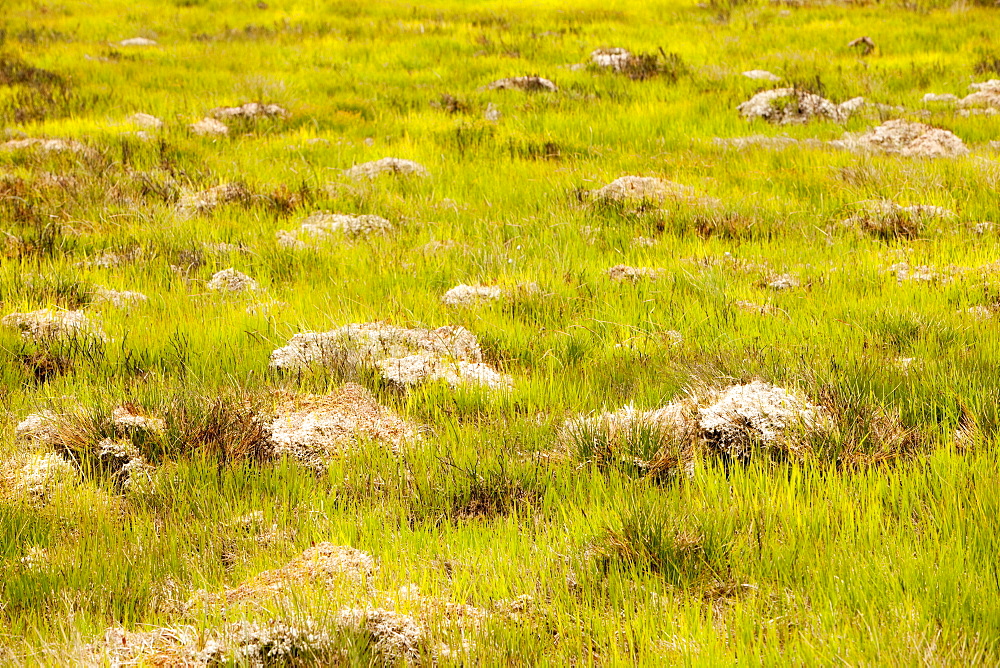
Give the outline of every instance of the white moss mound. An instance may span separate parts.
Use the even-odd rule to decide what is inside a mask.
[[[842,139],[831,142],[835,147],[862,152],[876,152],[907,157],[952,158],[966,155],[968,150],[961,138],[946,130],[921,123],[896,119],[889,121],[860,135],[848,133]]]
[[[15,499],[23,499],[36,502],[44,502],[59,490],[74,484],[78,478],[77,470],[74,465],[56,452],[23,454],[5,462],[0,466],[0,495]]]
[[[339,611],[336,618],[339,626],[365,631],[369,635],[375,647],[390,661],[408,663],[417,662],[420,658],[420,650],[425,641],[425,630],[413,617],[382,609],[345,608]]]
[[[780,81],[780,77],[766,70],[756,69],[742,72],[742,76],[754,80],[774,82]]]
[[[498,372],[486,363],[454,359],[428,353],[418,353],[407,357],[385,359],[375,363],[376,367],[380,369],[384,378],[405,387],[436,381],[443,381],[453,388],[461,386],[482,386],[489,389],[504,389],[512,387],[513,381],[511,377]]]
[[[153,468],[140,453],[137,447],[127,438],[118,439],[106,438],[97,443],[96,455],[104,470],[121,490],[127,490],[134,489],[150,481]]]
[[[747,121],[758,117],[774,124],[786,124],[805,123],[817,117],[841,123],[845,120],[864,103],[863,98],[854,98],[841,104],[836,104],[818,95],[793,88],[780,88],[760,92],[739,106],[738,111]]]
[[[138,305],[148,302],[147,296],[141,293],[132,291],[119,291],[98,287],[93,291],[91,296],[93,305],[108,305],[120,309],[126,310]]]
[[[460,284],[446,291],[440,300],[445,304],[451,306],[472,306],[486,302],[497,301],[503,297],[503,291],[497,286],[474,285]]]
[[[867,233],[886,238],[893,237],[916,237],[928,222],[937,219],[949,219],[957,217],[954,212],[942,207],[931,205],[921,205],[901,206],[889,200],[870,200],[857,203],[854,213],[844,221],[844,225],[857,228]]]
[[[247,187],[237,183],[225,183],[200,191],[187,191],[182,194],[177,204],[178,209],[184,214],[205,213],[210,211],[223,204],[244,203],[251,201],[252,194]]]
[[[628,405],[617,411],[571,419],[564,424],[560,437],[562,443],[580,445],[590,440],[620,448],[630,439],[641,433],[651,435],[664,445],[674,445],[679,457],[675,464],[690,466],[692,449],[700,444],[715,452],[742,459],[758,451],[802,454],[808,450],[808,434],[832,428],[832,420],[822,407],[811,404],[804,395],[759,381],[733,386],[719,390],[711,389],[692,393],[661,408],[642,412]]]
[[[528,92],[557,92],[558,88],[555,83],[547,79],[537,76],[520,76],[497,80],[489,84],[486,88],[489,90],[520,90]]]
[[[140,112],[129,116],[126,120],[133,125],[143,128],[150,129],[160,129],[163,125],[163,121],[157,117],[152,115]]]
[[[425,352],[472,362],[482,361],[482,353],[477,337],[463,327],[447,326],[431,330],[419,328],[407,329],[381,323],[353,323],[323,333],[307,332],[293,336],[288,345],[272,352],[270,366],[277,370],[292,371],[318,364],[326,366],[372,366],[378,361],[391,358],[399,358],[421,352]]]
[[[994,79],[984,82],[971,84],[970,88],[974,89],[975,91],[959,101],[959,105],[965,108],[987,108],[1000,109],[1000,80]]]
[[[223,136],[228,134],[229,128],[223,123],[215,118],[206,117],[190,125],[189,127],[192,133],[199,136]]]
[[[91,153],[92,149],[77,141],[57,138],[26,138],[11,140],[0,144],[0,151],[21,151],[30,150],[45,153],[71,152],[76,153]]]
[[[627,175],[618,178],[599,189],[590,192],[591,197],[597,201],[614,202],[630,205],[647,203],[662,204],[669,202],[678,202],[692,204],[704,204],[715,203],[711,200],[700,196],[696,190],[691,187],[656,177],[644,177]]]
[[[302,221],[298,230],[278,232],[278,244],[289,248],[300,249],[312,247],[337,237],[363,237],[391,232],[394,228],[393,224],[384,218],[376,215],[358,215],[336,214],[325,212],[315,212]]]
[[[626,49],[618,47],[612,47],[610,48],[600,48],[593,51],[590,57],[592,63],[598,67],[609,68],[619,71],[626,67],[633,55]]]
[[[767,287],[774,290],[786,290],[798,288],[801,284],[797,277],[791,274],[783,274],[775,277],[767,283]]]
[[[713,448],[735,457],[745,457],[758,447],[794,452],[805,446],[801,438],[804,433],[825,428],[829,425],[829,416],[822,407],[811,404],[803,395],[759,381],[743,385],[734,385],[717,393],[701,405],[698,412],[698,425],[703,439]]]
[[[347,176],[354,179],[374,179],[380,176],[385,175],[428,177],[429,173],[425,167],[415,161],[388,157],[377,160],[356,165],[346,171]]]
[[[329,459],[352,451],[364,440],[376,441],[396,451],[419,439],[417,427],[401,418],[390,410],[378,404],[373,395],[362,386],[351,383],[328,395],[304,395],[291,397],[277,408],[276,416],[268,425],[276,456],[288,455],[321,470]]]
[[[43,309],[31,312],[9,314],[0,319],[0,325],[18,330],[23,338],[38,343],[44,343],[60,340],[79,338],[89,338],[99,340],[107,340],[99,325],[92,321],[81,311],[58,311],[51,309]]]
[[[283,118],[289,116],[288,111],[276,104],[263,104],[255,102],[250,102],[238,106],[230,107],[220,107],[213,109],[210,113],[211,117],[218,119],[244,119],[273,118],[278,117]]]
[[[257,282],[247,275],[232,268],[228,268],[215,273],[206,285],[207,289],[212,291],[232,293],[258,290],[259,286]]]
[[[57,429],[61,416],[51,410],[44,410],[37,413],[30,414],[15,427],[15,434],[18,440],[39,444],[56,443],[58,433]]]
[[[663,274],[663,270],[645,267],[635,267],[622,264],[609,268],[606,273],[611,280],[619,282],[630,282],[634,283],[644,279],[648,279],[653,280],[658,278]]]

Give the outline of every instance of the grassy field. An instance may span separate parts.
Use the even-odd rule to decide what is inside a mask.
[[[970,84],[1000,77],[1000,10],[990,3],[674,1],[399,2],[172,0],[0,1],[0,313],[83,313],[92,328],[38,332],[7,318],[0,333],[0,663],[6,665],[669,665],[995,665],[1000,663],[1000,452],[1000,244],[1000,113],[923,99],[927,93],[967,96]],[[479,339],[483,363],[504,377],[497,388],[434,381],[401,387],[371,363],[314,363],[282,372],[268,358],[295,335],[370,321],[410,328],[464,327]],[[728,413],[751,455],[735,457],[701,422],[696,434],[632,422],[615,434],[611,417],[569,430],[566,421],[632,406],[640,412],[671,405],[702,411],[727,388],[754,381],[785,388],[821,417],[784,425],[776,439]],[[410,436],[398,441],[353,426],[308,458],[277,448],[271,420],[305,401],[343,411],[345,391],[382,417],[398,414]],[[929,158],[855,150],[829,143],[900,117],[952,131],[969,150],[958,157]],[[783,125],[742,118],[736,107],[760,91],[781,86],[866,105],[848,118]],[[371,235],[336,233],[292,247],[279,241],[315,212],[382,216],[393,229]],[[666,197],[606,202],[592,192],[626,174],[680,183]],[[217,109],[252,102],[280,105],[281,115],[223,119],[227,134],[199,134],[190,127]],[[428,175],[355,178],[345,170],[386,156],[417,161]],[[441,296],[459,284],[498,286],[498,299],[451,306]],[[551,79],[556,92],[487,89],[494,80],[528,74]],[[625,73],[590,62],[598,47],[623,47],[640,56]],[[255,290],[215,290],[212,277],[230,267],[255,279]],[[618,264],[655,271],[618,281],[607,271]],[[106,290],[137,291],[147,298],[117,306]],[[876,44],[867,56],[847,43],[865,34]],[[780,84],[744,77],[754,68],[773,72]],[[23,425],[32,413],[46,416],[36,434]],[[163,125],[142,127],[131,116],[153,114]],[[877,209],[872,200],[925,209]]]

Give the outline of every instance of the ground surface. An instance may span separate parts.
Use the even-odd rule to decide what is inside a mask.
[[[1000,8],[970,4],[897,3],[489,2],[31,2],[0,0],[0,316],[16,313],[0,331],[0,661],[16,665],[390,662],[500,664],[997,664],[1000,660],[998,361],[1000,170],[1000,117],[986,101],[924,101],[925,93],[970,95],[970,84],[1000,77]],[[408,328],[464,327],[476,337],[482,355],[412,346],[393,356],[341,351],[277,369],[269,356],[296,335],[373,321]],[[955,133],[959,150],[939,157],[892,153],[853,139],[894,118],[926,123]],[[760,91],[778,87],[797,113],[805,90],[839,103],[861,96],[864,106],[800,124],[743,119],[736,107]],[[756,381],[780,386],[808,419],[713,403],[727,387]],[[592,192],[625,175],[665,179],[644,196],[608,202]],[[369,177],[345,170],[386,156],[417,161],[427,172]],[[496,79],[530,75],[549,78],[558,91],[489,90]],[[611,417],[568,431],[565,420],[628,406],[638,410],[617,433]],[[638,55],[622,72],[590,62],[598,47],[623,47]],[[327,219],[319,234],[300,226],[318,211],[385,219]],[[679,401],[668,424],[634,416]],[[255,102],[260,116],[243,117],[212,110]],[[755,68],[772,72],[778,84],[741,75]],[[450,293],[462,284],[500,289]]]

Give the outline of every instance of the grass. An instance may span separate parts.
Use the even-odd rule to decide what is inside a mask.
[[[394,662],[372,633],[337,625],[342,608],[388,608],[423,621],[414,662],[494,665],[993,664],[1000,662],[998,480],[998,232],[973,227],[997,219],[999,118],[921,102],[926,92],[959,94],[997,72],[997,10],[986,3],[573,2],[231,2],[224,0],[53,3],[0,0],[0,140],[38,137],[77,140],[83,151],[0,150],[0,313],[84,309],[109,338],[34,342],[0,327],[0,664],[102,663],[80,653],[109,629],[193,628],[204,638],[233,621],[313,620],[345,648],[330,655],[288,654],[293,664]],[[565,419],[632,405],[643,411],[666,405],[692,388],[757,380],[795,389],[830,411],[840,428],[815,439],[808,457],[727,462],[700,451],[692,476],[662,475],[660,434],[639,431],[624,451],[597,435],[563,453],[559,433]],[[403,392],[368,369],[334,368],[280,374],[268,368],[268,355],[295,334],[373,320],[410,328],[462,325],[479,337],[486,362],[515,379],[509,393],[431,384]],[[397,452],[365,439],[321,470],[269,457],[265,422],[279,392],[327,393],[348,381],[363,383],[386,406],[420,426],[421,441]],[[366,584],[298,582],[285,597],[219,610],[185,606],[199,589],[214,593],[280,566],[322,541],[372,554],[378,566]],[[853,153],[811,143],[737,149],[712,141],[755,134],[828,141],[900,116],[953,130],[971,148],[968,157],[934,160]],[[878,105],[846,121],[779,127],[742,120],[734,107],[769,85],[739,76],[750,69],[769,69],[791,85],[840,102],[859,95]],[[61,451],[82,463],[72,482],[41,498],[23,492],[28,450],[13,428],[31,412],[80,406]],[[384,216],[395,231],[296,251],[275,240],[315,210]],[[129,486],[99,452],[102,439],[123,437],[109,417],[119,405],[166,420],[165,432],[132,440],[151,467],[147,484]],[[625,174],[665,177],[721,204],[630,207],[592,203],[587,193]],[[255,101],[282,105],[289,117],[231,121],[228,136],[203,138],[187,128],[215,108]],[[418,161],[432,176],[354,181],[343,170],[386,155]],[[517,285],[539,285],[478,307],[446,307],[439,297],[455,284]],[[866,201],[949,208],[956,217],[898,218],[845,225]],[[232,266],[261,284],[257,294],[218,294],[205,289],[213,273]],[[184,196],[226,183],[240,184],[240,195],[207,210],[184,210]],[[559,93],[484,90],[495,79],[528,74],[552,79]],[[594,49],[618,45],[637,55],[621,73],[584,65]],[[121,310],[94,298],[98,287],[143,292],[149,300]],[[446,621],[447,602],[491,611],[483,624],[468,628]],[[605,272],[617,264],[659,269],[657,279],[614,283]],[[898,280],[891,265],[930,266],[948,280]],[[126,118],[140,111],[165,123],[141,138]],[[867,33],[878,47],[865,57],[846,44]],[[766,285],[789,272],[801,287],[778,291]],[[398,592],[411,583],[430,601],[424,608]],[[120,46],[135,35],[156,39],[156,46]]]

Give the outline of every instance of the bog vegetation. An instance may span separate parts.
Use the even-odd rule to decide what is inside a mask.
[[[765,2],[760,0],[517,2],[110,0],[96,3],[0,0],[0,660],[5,665],[472,665],[997,664],[1000,660],[999,494],[1000,202],[1000,11],[991,1]]]

